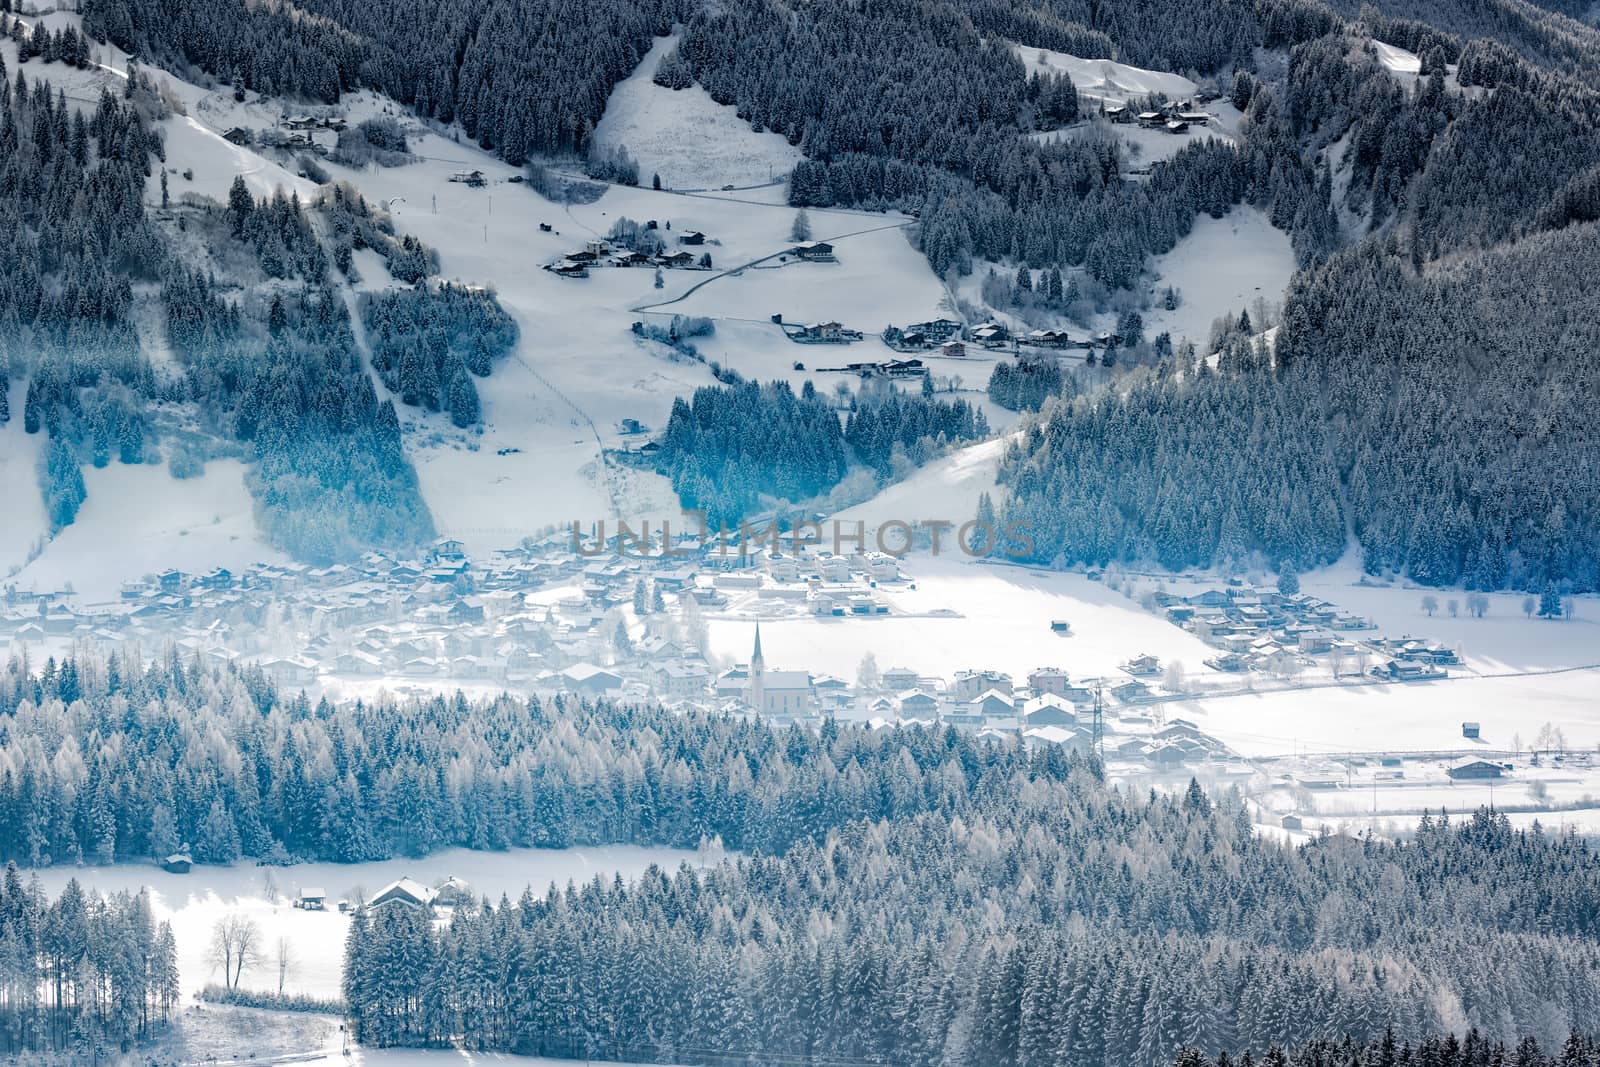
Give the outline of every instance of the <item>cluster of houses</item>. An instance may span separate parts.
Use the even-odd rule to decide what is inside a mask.
[[[929,321],[910,324],[903,328],[892,325],[886,326],[880,335],[886,346],[897,351],[906,352],[935,351],[946,357],[960,358],[965,356],[965,343],[961,338],[962,322],[945,318],[938,318]]]
[[[1216,671],[1233,672],[1292,670],[1318,657],[1325,658],[1336,677],[1347,673],[1397,681],[1420,680],[1445,677],[1445,666],[1460,662],[1456,650],[1413,638],[1354,637],[1355,633],[1376,629],[1371,621],[1338,608],[1330,602],[1306,593],[1285,594],[1273,589],[1262,589],[1240,582],[1182,597],[1165,591],[1153,594],[1156,607],[1169,621],[1195,634],[1219,651],[1204,662]]]
[[[780,315],[774,315],[773,320],[791,341],[803,344],[850,344],[864,339],[862,331],[845,327],[837,321],[829,321],[812,324],[785,323]]]
[[[332,115],[295,114],[282,116],[278,129],[266,131],[259,135],[251,129],[240,126],[231,127],[221,135],[226,141],[239,146],[249,146],[260,141],[273,147],[309,151],[319,155],[327,155],[328,145],[316,141],[315,134],[321,130],[335,134],[348,128],[345,118]]]
[[[1207,126],[1211,117],[1195,100],[1181,100],[1148,110],[1135,112],[1127,105],[1107,105],[1101,110],[1107,120],[1121,124],[1137,122],[1142,128],[1162,130],[1172,134],[1186,134],[1191,126]]]
[[[709,252],[695,253],[684,248],[670,249],[663,247],[659,252],[651,253],[613,246],[605,239],[596,239],[586,243],[582,249],[567,253],[559,259],[545,265],[544,269],[562,277],[587,278],[590,268],[611,267],[621,268],[650,267],[665,269],[688,269],[711,270],[712,264]],[[679,235],[679,245],[699,246],[705,244],[705,234],[696,231]],[[647,229],[658,229],[655,219],[645,223]]]

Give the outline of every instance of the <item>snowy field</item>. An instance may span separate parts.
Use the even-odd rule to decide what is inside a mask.
[[[1420,56],[1400,48],[1374,39],[1372,43],[1381,64],[1396,74],[1416,76],[1420,74],[1421,66]]]
[[[1209,337],[1211,322],[1229,310],[1236,314],[1251,307],[1258,298],[1275,305],[1280,302],[1296,266],[1288,235],[1272,226],[1261,209],[1240,205],[1220,219],[1199,215],[1190,234],[1169,252],[1152,260],[1151,271],[1157,289],[1170,286],[1178,290],[1182,298],[1179,308],[1169,311],[1156,304],[1144,313],[1147,337],[1166,330],[1176,341],[1186,336],[1202,348]]]
[[[184,997],[217,980],[205,958],[213,925],[225,915],[240,914],[255,920],[260,929],[263,958],[259,965],[245,971],[240,985],[246,989],[277,990],[276,947],[280,938],[288,938],[294,963],[284,990],[322,998],[339,996],[343,949],[349,919],[332,908],[335,901],[375,893],[392,881],[408,875],[430,885],[449,876],[468,881],[476,895],[496,901],[503,895],[515,900],[529,886],[540,896],[550,886],[618,875],[632,880],[654,863],[670,871],[684,862],[699,864],[700,856],[692,851],[624,846],[583,849],[486,852],[452,849],[423,858],[346,865],[322,863],[262,868],[245,863],[225,868],[196,866],[189,875],[175,875],[150,866],[118,865],[106,868],[49,868],[38,872],[46,889],[53,897],[74,877],[87,889],[102,892],[150,890],[156,918],[171,920],[178,945],[180,976]],[[306,886],[327,891],[330,909],[322,912],[301,911],[290,904]]]
[[[1194,82],[1178,74],[1144,69],[1106,59],[1087,59],[1056,51],[1015,44],[1014,48],[1030,74],[1068,74],[1082,101],[1119,104],[1157,94],[1176,100],[1192,96],[1198,88]]]
[[[22,570],[15,581],[43,589],[73,588],[87,603],[116,599],[121,581],[175,567],[201,574],[218,566],[236,570],[254,562],[288,562],[288,557],[260,540],[254,518],[253,501],[244,483],[245,467],[239,460],[224,459],[207,462],[203,476],[174,480],[166,464],[87,466],[82,470],[88,495],[76,521],[51,541],[40,558]]]
[[[648,185],[653,174],[659,175],[664,186],[671,189],[717,189],[725,185],[750,186],[781,181],[804,155],[785,138],[772,132],[755,133],[731,105],[718,105],[700,85],[677,91],[658,86],[652,80],[660,61],[677,45],[677,35],[656,40],[634,74],[614,87],[601,122],[595,128],[594,143],[604,148],[625,147],[639,164],[642,183]]]
[[[1591,748],[1600,743],[1600,670],[1590,669],[1551,674],[1507,677],[1456,677],[1428,682],[1350,685],[1266,691],[1167,704],[1167,715],[1185,717],[1245,755],[1277,755],[1318,753],[1463,751],[1473,744],[1462,737],[1462,721],[1481,722],[1483,748],[1509,751],[1518,733],[1527,744],[1546,721],[1561,729],[1571,745]]]
[[[875,617],[762,621],[765,660],[774,668],[804,668],[853,680],[863,654],[872,651],[880,668],[908,667],[922,674],[946,678],[962,668],[993,668],[1011,673],[1020,685],[1030,669],[1043,666],[1064,667],[1074,679],[1096,676],[1124,678],[1117,666],[1141,652],[1184,663],[1191,674],[1203,671],[1202,661],[1214,651],[1194,636],[1139,608],[1137,603],[1079,574],[976,562],[957,555],[910,556],[903,568],[912,581],[881,584],[877,594],[903,614]],[[713,618],[709,625],[714,651],[734,661],[749,658],[754,620]],[[1074,632],[1065,638],[1050,631],[1052,619],[1067,618]],[[939,517],[930,511],[906,516],[906,520]],[[970,513],[949,520],[966,521]]]

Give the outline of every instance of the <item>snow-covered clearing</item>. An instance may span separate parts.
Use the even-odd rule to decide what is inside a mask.
[[[873,537],[881,523],[897,520],[908,522],[936,518],[959,524],[975,516],[980,495],[986,491],[998,502],[1001,491],[996,482],[1000,457],[1009,438],[997,438],[958,450],[921,468],[903,481],[889,486],[869,500],[840,512],[834,518],[843,523],[865,522],[868,536]]]
[[[1314,689],[1289,689],[1169,703],[1167,715],[1184,717],[1246,755],[1306,753],[1460,751],[1472,745],[1460,734],[1462,721],[1480,721],[1484,746],[1511,751],[1516,734],[1527,744],[1547,721],[1563,731],[1570,744],[1589,748],[1600,742],[1600,700],[1596,700],[1600,669],[1505,677],[1457,677],[1425,682],[1331,686]]]
[[[88,496],[74,523],[58,533],[38,559],[23,569],[15,581],[41,589],[60,589],[69,584],[88,602],[114,599],[122,581],[175,567],[191,573],[203,573],[219,566],[237,570],[253,562],[287,562],[287,557],[261,540],[254,520],[253,501],[244,483],[245,468],[239,460],[217,459],[206,464],[203,476],[181,480],[173,478],[166,464],[87,466],[82,470]],[[39,499],[36,486],[30,498]]]
[[[1273,227],[1259,208],[1239,205],[1219,220],[1203,214],[1196,219],[1192,232],[1171,251],[1152,260],[1150,267],[1156,289],[1170,286],[1178,290],[1182,299],[1179,308],[1169,311],[1157,304],[1144,313],[1146,336],[1168,331],[1175,341],[1186,336],[1202,347],[1208,339],[1211,321],[1226,312],[1248,310],[1258,298],[1272,304],[1279,303],[1296,266],[1288,235]]]
[[[804,155],[785,138],[772,132],[755,133],[731,105],[719,105],[698,85],[678,91],[656,85],[652,79],[661,60],[677,45],[678,36],[657,39],[633,75],[614,87],[601,122],[595,127],[594,143],[604,148],[625,147],[639,164],[642,183],[649,184],[652,175],[659,175],[665,187],[679,189],[719,188],[725,185],[748,186],[783,180]]]
[[[1213,139],[1235,144],[1238,139],[1220,126],[1191,126],[1186,133],[1173,134],[1164,129],[1147,128],[1129,123],[1112,123],[1097,119],[1062,130],[1040,132],[1033,135],[1035,140],[1047,144],[1090,135],[1103,136],[1108,133],[1121,139],[1126,147],[1129,171],[1138,174],[1147,171],[1152,164],[1170,159],[1195,140]]]
[[[1203,671],[1202,661],[1214,651],[1191,634],[1141,610],[1137,603],[1081,574],[975,561],[960,555],[953,531],[947,531],[938,558],[925,553],[909,557],[902,568],[911,581],[881,584],[877,593],[903,614],[873,617],[762,621],[762,640],[767,663],[854,679],[864,653],[873,653],[880,668],[906,666],[921,674],[945,678],[962,668],[991,668],[1009,672],[1020,682],[1031,669],[1043,666],[1065,667],[1073,678],[1121,676],[1117,665],[1142,652],[1185,663],[1191,675]],[[711,641],[717,654],[740,661],[748,658],[753,630],[752,620],[719,618],[710,620]],[[942,516],[936,508],[916,508],[902,520],[941,518],[958,524],[972,517],[972,510]],[[1069,620],[1073,635],[1064,637],[1050,631],[1052,619]]]
[[[1017,44],[1012,44],[1030,74],[1068,74],[1080,97],[1115,104],[1123,104],[1130,100],[1160,94],[1174,100],[1190,97],[1198,90],[1194,82],[1178,74],[1144,69],[1106,59],[1085,59],[1061,52]]]
[[[1395,46],[1374,39],[1372,43],[1381,64],[1394,73],[1414,76],[1420,74],[1421,66],[1420,56]]]
[[[105,893],[149,889],[156,918],[171,920],[177,941],[180,976],[184,996],[219,978],[205,959],[213,925],[224,915],[241,914],[258,923],[263,962],[243,974],[243,989],[277,990],[276,947],[280,938],[288,938],[294,963],[284,991],[326,998],[339,997],[343,947],[350,918],[333,908],[338,900],[372,895],[404,875],[431,885],[450,876],[465,880],[479,897],[516,899],[527,886],[541,896],[549,886],[619,875],[632,880],[654,863],[670,871],[684,862],[701,863],[698,853],[671,849],[611,846],[586,849],[486,852],[452,849],[423,858],[346,865],[322,863],[263,868],[245,863],[223,868],[198,866],[188,875],[170,874],[156,867],[126,864],[103,868],[47,868],[38,873],[52,897],[74,877],[87,889]],[[314,887],[327,891],[329,908],[325,911],[302,911],[292,906],[301,890]]]

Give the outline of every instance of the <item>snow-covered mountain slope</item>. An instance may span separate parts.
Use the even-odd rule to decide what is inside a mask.
[[[658,38],[633,75],[617,85],[610,96],[603,119],[595,129],[594,143],[604,149],[625,148],[638,163],[644,184],[655,174],[670,189],[719,189],[725,185],[744,187],[780,182],[804,155],[783,137],[773,132],[756,133],[730,106],[717,104],[700,85],[673,91],[652,82],[659,61],[675,47],[678,36]]]
[[[1110,104],[1122,104],[1134,99],[1161,93],[1175,100],[1193,95],[1198,87],[1194,82],[1178,74],[1144,69],[1106,59],[1087,59],[1060,52],[1014,43],[1014,48],[1031,74],[1038,73],[1043,75],[1068,74],[1081,98],[1088,98],[1089,102],[1100,101]]]

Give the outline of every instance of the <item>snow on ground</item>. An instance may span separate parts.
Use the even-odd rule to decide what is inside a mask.
[[[874,536],[881,523],[895,520],[909,522],[933,518],[960,524],[975,517],[980,495],[986,491],[998,502],[1001,491],[997,484],[998,462],[1009,438],[997,438],[958,450],[919,469],[904,481],[891,485],[869,500],[840,512],[833,518],[844,523],[864,522],[869,536]]]
[[[1372,43],[1383,66],[1396,74],[1416,75],[1420,74],[1421,64],[1420,58],[1415,54],[1395,46],[1374,39]]]
[[[415,235],[440,251],[443,277],[492,285],[523,333],[517,353],[479,385],[486,425],[481,436],[450,430],[444,418],[404,408],[409,450],[439,527],[477,551],[504,546],[552,524],[676,512],[664,480],[644,472],[619,470],[602,461],[600,450],[637,444],[618,430],[628,417],[659,433],[675,398],[714,381],[706,366],[631,333],[632,321],[668,322],[674,313],[716,316],[717,335],[693,341],[706,360],[717,360],[753,378],[785,377],[797,386],[813,373],[792,368],[891,356],[874,337],[853,346],[796,346],[769,319],[775,311],[794,321],[830,317],[873,333],[890,321],[926,319],[940,312],[944,289],[903,235],[903,218],[863,212],[813,210],[811,224],[817,238],[839,238],[839,263],[747,268],[743,277],[721,276],[719,271],[788,253],[793,209],[742,195],[689,195],[613,186],[592,205],[558,205],[509,180],[517,171],[469,145],[419,130],[412,144],[421,161],[404,167],[355,171],[329,163],[334,176],[356,182],[368,198],[388,208],[398,231]],[[606,234],[623,215],[636,221],[656,220],[670,248],[686,230],[704,231],[714,271],[665,271],[658,291],[652,269],[596,268],[587,279],[562,279],[537,268]],[[452,171],[481,169],[490,185],[479,190],[448,180]],[[365,93],[352,98],[352,118],[391,106]]]
[[[255,562],[287,562],[287,557],[261,541],[254,521],[253,501],[244,483],[245,468],[239,460],[220,459],[207,462],[203,476],[174,480],[166,464],[84,466],[83,473],[88,495],[75,522],[57,534],[37,560],[25,567],[15,579],[23,588],[60,589],[69,583],[88,603],[115,599],[122,581],[174,567],[200,574],[219,566],[236,570]],[[40,498],[35,486],[30,499]]]
[[[1400,586],[1368,586],[1357,584],[1350,570],[1343,566],[1303,576],[1301,588],[1375,622],[1383,634],[1398,636],[1408,633],[1458,648],[1466,669],[1479,673],[1492,674],[1600,665],[1600,602],[1592,598],[1577,598],[1574,619],[1548,620],[1523,614],[1524,594],[1488,594],[1489,608],[1483,619],[1472,617],[1465,607],[1467,593]],[[1433,597],[1439,605],[1431,617],[1421,605],[1423,596]],[[1452,600],[1459,604],[1459,614],[1452,617],[1447,606]]]
[[[672,871],[684,862],[699,864],[702,858],[692,851],[624,846],[561,850],[518,849],[499,853],[451,849],[427,857],[347,865],[322,863],[263,868],[246,863],[228,867],[197,866],[187,875],[170,874],[153,866],[122,864],[106,868],[47,868],[38,873],[51,897],[75,877],[86,889],[102,892],[150,890],[156,919],[171,920],[177,942],[181,985],[184,997],[217,979],[204,957],[214,924],[225,915],[240,914],[253,919],[260,927],[263,962],[244,973],[241,985],[248,989],[277,989],[275,954],[279,937],[288,938],[295,963],[284,991],[320,997],[338,997],[344,944],[349,920],[332,906],[339,900],[372,895],[403,875],[431,884],[451,876],[466,880],[478,896],[517,898],[527,886],[541,896],[550,885],[618,875],[632,880],[654,863]],[[329,911],[303,911],[291,906],[301,890],[314,887],[328,892]]]
[[[329,1050],[320,1057],[295,1061],[306,1067],[572,1067],[578,1061],[526,1056],[503,1053],[455,1050],[381,1049],[355,1048],[348,1057],[336,1049]],[[642,1065],[618,1062],[609,1067],[642,1067]]]
[[[1200,663],[1214,652],[1191,634],[1141,610],[1137,603],[1084,576],[1012,565],[981,563],[962,556],[951,531],[945,535],[940,557],[917,553],[903,563],[911,582],[881,584],[876,593],[902,614],[868,617],[762,620],[763,649],[768,664],[854,679],[863,654],[872,651],[881,670],[903,665],[923,674],[946,678],[962,668],[993,668],[1011,673],[1019,684],[1029,671],[1040,666],[1064,666],[1073,678],[1121,676],[1117,665],[1142,652],[1185,664],[1191,675],[1205,670]],[[749,658],[754,620],[722,617],[708,621],[715,653],[739,662]],[[958,524],[972,518],[970,511],[945,517],[920,507],[905,519],[944,517]],[[1062,637],[1049,629],[1052,619],[1068,619],[1073,635]]]
[[[1038,132],[1031,136],[1040,143],[1049,144],[1090,135],[1103,136],[1108,133],[1121,139],[1127,149],[1128,168],[1131,173],[1144,173],[1152,164],[1170,159],[1182,149],[1196,140],[1213,139],[1237,144],[1237,138],[1220,125],[1192,126],[1186,133],[1174,134],[1164,129],[1148,128],[1129,123],[1112,123],[1097,119],[1062,130]]]
[[[1175,341],[1186,336],[1202,347],[1208,339],[1211,321],[1226,312],[1248,310],[1258,298],[1273,304],[1281,302],[1285,288],[1296,267],[1289,236],[1271,226],[1265,214],[1255,207],[1237,206],[1220,220],[1204,214],[1198,217],[1190,234],[1171,251],[1154,259],[1150,265],[1157,289],[1170,286],[1178,290],[1182,298],[1179,308],[1169,312],[1158,304],[1145,312],[1145,332],[1148,337],[1167,330]]]
[[[666,187],[679,189],[718,188],[724,185],[745,186],[781,181],[804,156],[785,137],[771,132],[756,133],[731,105],[718,105],[700,85],[677,91],[658,86],[652,80],[660,60],[677,45],[678,36],[657,39],[635,72],[612,90],[603,118],[594,131],[594,143],[602,147],[624,146],[639,164],[642,181],[648,185],[652,174],[658,174]]]
[[[1014,48],[1030,74],[1068,74],[1080,97],[1120,104],[1155,94],[1163,94],[1173,100],[1191,97],[1198,89],[1194,82],[1178,74],[1143,69],[1105,59],[1087,59],[1056,51],[1015,44]]]
[[[1588,748],[1600,743],[1600,702],[1594,698],[1600,683],[1600,668],[1549,674],[1503,677],[1460,676],[1425,682],[1333,686],[1314,689],[1291,689],[1168,703],[1167,715],[1185,717],[1245,755],[1269,755],[1348,752],[1463,751],[1471,744],[1461,736],[1462,721],[1480,721],[1484,748],[1512,750],[1515,735],[1529,744],[1546,721],[1563,731],[1570,745]]]

